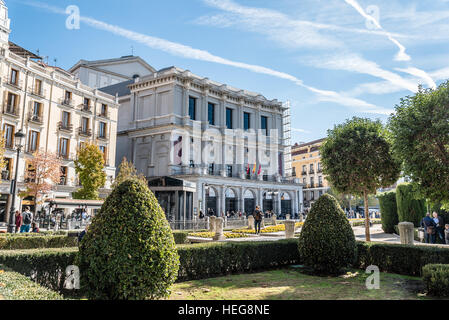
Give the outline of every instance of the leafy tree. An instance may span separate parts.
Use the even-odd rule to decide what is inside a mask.
[[[53,190],[55,185],[59,184],[61,175],[61,161],[56,154],[42,151],[38,151],[33,154],[33,157],[28,162],[29,167],[27,169],[25,173],[25,183],[26,191],[20,194],[20,197],[33,196],[37,205],[44,196]],[[37,206],[35,206],[35,213],[37,209]]]
[[[334,127],[334,129],[328,131],[328,137],[321,147],[321,154],[323,167],[323,171],[333,188],[342,193],[363,196],[365,209],[365,227],[366,241],[370,241],[369,218],[369,210],[368,195],[375,194],[378,188],[390,186],[396,182],[400,174],[400,164],[392,153],[387,131],[379,120],[375,121],[368,119],[354,117],[354,118]]]
[[[145,177],[142,173],[138,174],[136,169],[134,165],[130,162],[127,161],[126,157],[124,157],[121,164],[119,166],[119,172],[116,177],[113,184],[112,183],[112,188],[116,187],[123,182],[130,179],[136,179],[141,181],[145,183],[147,183],[147,181]]]
[[[316,273],[323,274],[337,274],[343,268],[353,263],[356,256],[356,243],[354,233],[349,222],[340,206],[335,198],[328,194],[324,194],[314,203],[302,229],[299,240],[298,248],[299,248],[300,261],[306,266],[313,268]]]
[[[389,192],[384,192],[377,195],[379,202],[381,217],[382,228],[384,232],[389,233],[394,233],[395,231],[394,227],[398,224],[399,220],[398,216],[396,200],[396,191],[387,191]]]
[[[113,300],[138,300],[163,298],[169,296],[169,289],[176,279],[179,266],[179,257],[177,252],[173,235],[164,213],[155,196],[143,182],[135,179],[131,179],[124,182],[116,187],[108,197],[99,212],[94,218],[85,236],[82,240],[76,263],[80,268],[82,289],[86,292],[90,299]]]
[[[404,183],[397,186],[396,191],[396,196],[397,210],[399,222],[410,222],[414,223],[415,227],[419,227],[422,219],[426,213],[426,202],[424,199],[420,199],[419,195],[416,190],[416,185],[408,183]]]
[[[434,202],[442,203],[449,208],[449,106],[449,80],[435,89],[424,89],[420,87],[417,94],[401,99],[400,105],[396,106],[396,113],[389,118],[389,127],[392,133],[393,143],[393,149],[398,158],[403,162],[404,173],[417,185],[422,196]]]
[[[104,171],[104,157],[98,146],[94,144],[87,143],[77,151],[77,158],[75,161],[75,169],[82,187],[72,194],[75,199],[94,200],[99,198],[98,190],[106,184],[106,174]]]

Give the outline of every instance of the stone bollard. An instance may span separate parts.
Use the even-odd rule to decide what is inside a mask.
[[[294,238],[295,226],[295,221],[291,220],[288,220],[284,222],[285,228],[285,234],[287,239],[292,238]]]
[[[218,219],[214,216],[210,216],[209,219],[209,231],[213,233],[217,232],[216,231],[216,219]]]
[[[215,234],[213,238],[214,241],[225,240],[226,240],[226,238],[223,233],[223,229],[224,219],[220,217],[215,219],[215,226],[216,224],[215,230]]]
[[[304,220],[303,214],[302,213],[300,214],[299,215],[300,222],[303,222]]]
[[[290,220],[291,216],[290,214],[286,214],[286,220]]]
[[[255,225],[254,222],[254,218],[251,214],[249,217],[248,215],[248,229],[254,229]]]
[[[414,224],[410,222],[402,222],[398,224],[398,225],[400,236],[401,244],[412,245],[414,244]]]
[[[273,214],[271,218],[272,219],[272,223],[275,227],[277,223],[276,217],[277,218],[275,214]]]

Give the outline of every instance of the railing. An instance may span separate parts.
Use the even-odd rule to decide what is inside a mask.
[[[307,171],[302,171],[302,175],[307,175]]]
[[[111,118],[110,117],[110,115],[109,111],[105,111],[107,112],[99,112],[97,116],[100,117],[107,119]]]
[[[105,140],[109,140],[109,134],[107,133],[103,133],[102,135],[99,133],[97,133],[96,137],[98,138],[96,139]]]
[[[10,86],[12,86],[19,89],[22,89],[23,85],[23,80],[16,80],[14,83],[10,77],[6,76],[3,81]]]
[[[309,174],[314,174],[315,172],[312,168],[310,171],[309,169]]]
[[[82,105],[79,105],[79,109],[84,112],[88,113],[92,113],[91,108],[92,108],[91,105],[84,104],[80,104]]]
[[[78,132],[80,136],[91,137],[92,135],[92,131],[91,129],[87,129],[80,127],[78,128]]]
[[[10,179],[10,171],[8,170],[3,170],[1,173],[1,179],[4,180],[9,181]]]
[[[67,161],[73,161],[75,159],[75,155],[72,153],[68,154],[70,153],[63,154],[65,153],[59,152],[58,155],[62,160]]]
[[[59,185],[63,185],[61,186],[67,185],[67,177],[63,176],[61,176],[60,179]]]
[[[30,87],[28,90],[30,94],[40,97],[44,98],[46,94],[46,90],[42,88],[36,88]]]
[[[71,132],[73,131],[73,125],[71,124],[64,124],[61,120],[58,124],[58,130],[62,131]]]
[[[59,102],[59,104],[65,106],[74,108],[73,107],[73,100],[71,99],[61,98]]]
[[[37,115],[33,113],[29,113],[28,117],[28,121],[40,124],[43,124],[43,117],[39,115]]]
[[[6,114],[11,115],[17,117],[19,116],[19,109],[18,107],[6,104],[5,104],[3,108],[3,113]]]
[[[5,143],[5,148],[12,150],[16,149],[15,148],[13,139],[9,139],[11,140],[6,140]]]

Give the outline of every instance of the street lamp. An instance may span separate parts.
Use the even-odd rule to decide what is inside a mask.
[[[16,148],[17,152],[16,161],[15,176],[13,180],[11,182],[11,188],[10,193],[12,197],[11,203],[10,216],[8,228],[8,232],[10,233],[14,233],[16,225],[15,224],[15,200],[17,193],[17,181],[18,177],[19,159],[21,150],[23,147],[22,143],[22,139],[26,136],[22,131],[22,130],[17,131],[14,136],[15,138]]]

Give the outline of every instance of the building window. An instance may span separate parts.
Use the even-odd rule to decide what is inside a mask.
[[[88,98],[84,98],[84,107],[88,108],[89,106],[90,108],[90,99]]]
[[[17,108],[19,98],[18,95],[12,93],[8,93],[7,103],[7,107],[6,112],[12,114],[16,114],[16,106]]]
[[[42,116],[41,115],[42,108],[42,104],[38,102],[34,102],[33,115],[33,116],[38,117]]]
[[[314,177],[311,177],[310,180],[310,187],[313,188],[314,188]]]
[[[189,97],[189,115],[191,120],[196,120],[196,99],[192,97]]]
[[[5,167],[2,172],[2,177],[1,175],[2,180],[4,180],[9,181],[11,178],[12,160],[11,158],[4,158],[5,166]]]
[[[107,161],[107,148],[104,146],[99,146],[100,151],[103,153],[103,157],[105,164]]]
[[[106,104],[102,104],[100,108],[100,116],[105,117],[107,117],[107,112],[108,106]]]
[[[264,130],[265,130],[265,135],[269,136],[268,135],[268,118],[265,116],[261,116],[261,129]]]
[[[233,109],[227,108],[226,109],[226,127],[229,129],[233,129],[233,123],[232,119],[233,115]]]
[[[61,174],[60,179],[60,183],[58,184],[63,185],[67,185],[68,168],[69,167],[61,166],[60,168]]]
[[[208,120],[210,125],[215,125],[215,105],[212,103],[208,103]]]
[[[102,139],[106,138],[106,123],[102,122],[99,122],[99,138],[104,138]]]
[[[194,160],[190,160],[190,168],[194,168],[195,167],[194,164]]]
[[[302,175],[306,175],[307,174],[306,170],[307,172],[306,167],[306,165],[303,165],[302,170]]]
[[[64,101],[63,104],[67,105],[71,105],[72,95],[73,94],[69,91],[65,91]]]
[[[314,164],[310,164],[310,172],[308,173],[313,174],[314,172]]]
[[[245,111],[244,116],[244,130],[246,131],[250,129],[250,113],[246,113]]]
[[[89,118],[83,117],[82,118],[82,124],[81,128],[83,133],[87,133],[87,132],[89,128]]]
[[[209,175],[214,175],[214,164],[212,163],[213,164],[209,164],[209,169],[208,172],[209,170]]]
[[[11,69],[10,83],[16,85],[18,84],[19,71],[15,69]]]
[[[319,187],[321,187],[323,186],[322,176],[320,176],[318,177]]]
[[[10,149],[14,147],[14,135],[15,131],[14,126],[7,124],[5,124],[4,127],[5,146],[6,148],[10,148]]]
[[[35,167],[30,163],[28,161],[26,164],[26,168],[25,181],[26,183],[33,182],[34,184],[36,177],[36,171]]]
[[[38,79],[35,79],[34,94],[38,95],[42,95],[42,81]]]
[[[39,144],[39,132],[30,130],[32,131],[29,132],[29,139],[28,148],[28,152],[35,152],[38,150]]]
[[[62,113],[62,125],[64,128],[68,128],[70,124],[70,113],[65,111],[64,111]]]
[[[233,170],[232,165],[227,165],[227,177],[232,177],[233,175]]]
[[[296,177],[296,167],[292,167],[292,176],[295,177]]]
[[[303,178],[303,184],[306,184],[306,178]]]
[[[59,150],[59,154],[62,158],[67,159],[68,159],[69,153],[69,139],[64,138],[60,138]]]

